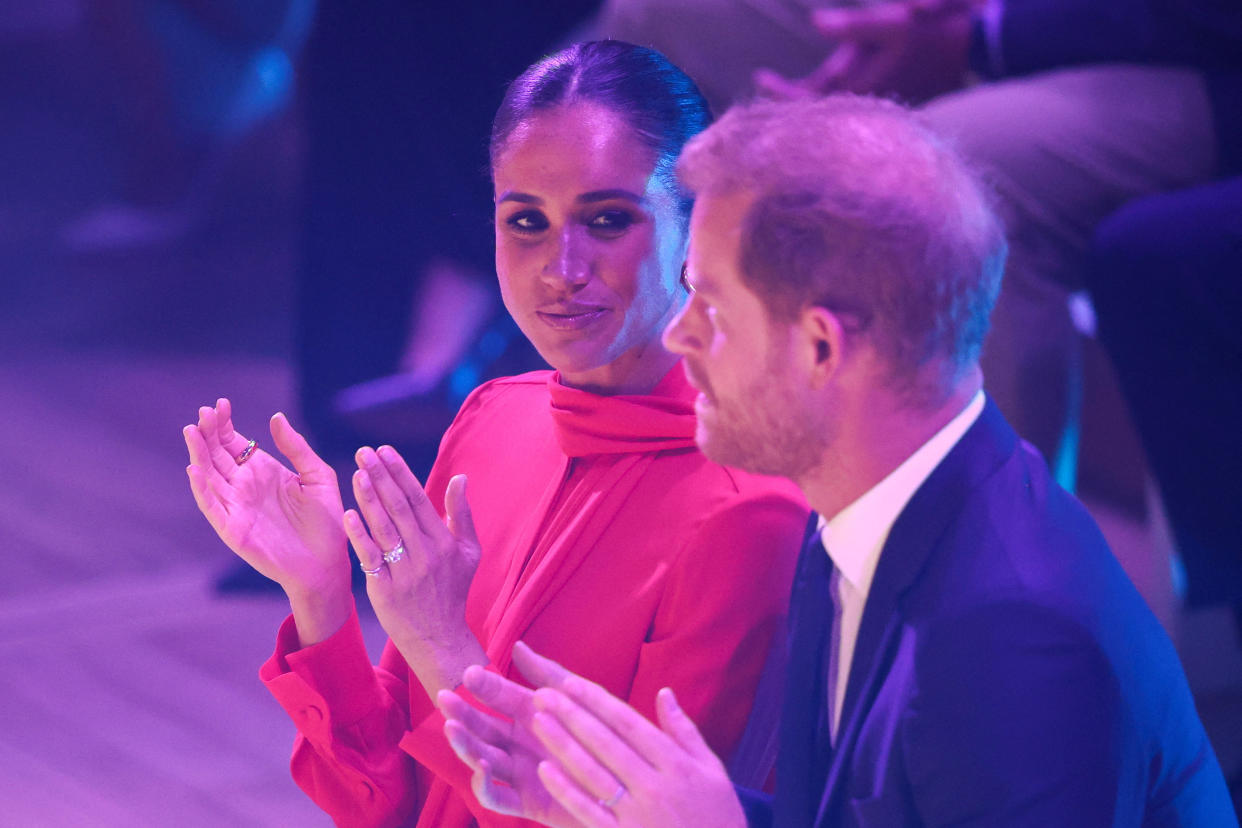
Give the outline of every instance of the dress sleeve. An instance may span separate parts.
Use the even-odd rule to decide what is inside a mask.
[[[669,685],[717,755],[727,761],[737,746],[747,721],[758,682],[776,633],[783,628],[793,571],[807,517],[806,504],[781,493],[737,498],[712,512],[686,541],[673,566],[650,633],[641,650],[628,701],[645,716],[655,722],[654,698],[660,688]]]
[[[260,679],[293,720],[298,730],[291,763],[294,780],[339,826],[392,826],[401,824],[417,805],[419,791],[415,765],[398,745],[408,726],[408,671],[390,646],[378,668],[371,665],[355,611],[341,629],[322,642],[300,649],[292,616],[280,626],[275,654],[260,668]]]
[[[795,498],[769,493],[758,497],[732,499],[701,522],[677,555],[647,643],[643,644],[628,702],[653,722],[655,694],[661,687],[671,686],[714,750],[727,758],[745,727],[753,695],[774,633],[782,627],[793,569],[807,517],[807,507]],[[480,824],[490,828],[531,827],[537,824],[485,811],[471,792],[469,768],[455,756],[443,733],[444,719],[427,696],[418,690],[411,694],[411,729],[401,744],[426,770],[456,790]],[[466,691],[458,691],[473,703]]]

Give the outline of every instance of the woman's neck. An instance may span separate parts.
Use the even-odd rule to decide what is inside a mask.
[[[666,350],[660,342],[655,342],[627,353],[608,364],[592,370],[568,374],[562,370],[560,376],[561,383],[567,386],[603,396],[632,395],[645,395],[650,393],[677,363],[681,357]]]

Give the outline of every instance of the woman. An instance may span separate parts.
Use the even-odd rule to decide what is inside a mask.
[[[686,251],[689,204],[677,187],[672,168],[682,145],[708,122],[707,107],[689,79],[655,52],[615,41],[575,45],[536,64],[510,86],[494,123],[491,152],[496,204],[496,259],[502,297],[518,325],[555,369],[489,382],[472,393],[446,434],[425,491],[389,447],[360,449],[353,487],[362,514],[342,511],[332,474],[280,414],[272,419],[272,438],[297,471],[297,476],[232,430],[227,400],[200,411],[199,424],[186,428],[191,486],[200,507],[231,549],[286,589],[293,611],[260,675],[299,727],[292,768],[298,783],[341,825],[399,825],[416,812],[421,826],[513,823],[482,809],[470,790],[470,771],[453,756],[432,700],[441,688],[456,688],[467,665],[480,664],[510,676],[510,648],[520,637],[652,715],[656,690],[671,685],[715,749],[728,756],[739,742],[768,646],[782,612],[806,511],[793,487],[707,462],[694,445],[693,390],[660,336],[687,296],[680,275]],[[377,669],[368,662],[350,595],[344,532],[356,546],[377,616],[391,638]]]

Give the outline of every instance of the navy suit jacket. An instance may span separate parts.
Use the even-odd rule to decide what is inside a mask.
[[[1061,826],[1236,826],[1220,768],[1197,715],[1182,668],[1170,641],[1111,553],[1096,526],[1078,502],[1052,482],[1041,457],[1017,437],[990,401],[977,421],[927,479],[897,519],[882,552],[864,610],[834,749],[818,773],[812,751],[822,692],[815,678],[820,655],[799,648],[799,622],[808,599],[802,556],[791,602],[790,654],[774,800],[740,790],[752,826],[775,824],[779,828],[946,825]]]

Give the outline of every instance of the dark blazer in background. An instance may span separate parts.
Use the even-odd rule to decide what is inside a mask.
[[[1042,458],[1017,437],[990,401],[978,420],[932,474],[898,517],[882,552],[863,614],[834,751],[817,773],[807,722],[815,722],[824,696],[807,671],[818,670],[819,654],[798,649],[800,619],[808,613],[805,573],[811,552],[803,551],[791,606],[791,648],[774,803],[759,794],[740,791],[752,824],[785,828],[942,825],[1069,826],[1215,826],[1237,825],[1216,757],[1202,728],[1175,650],[1081,505],[1051,481]]]

